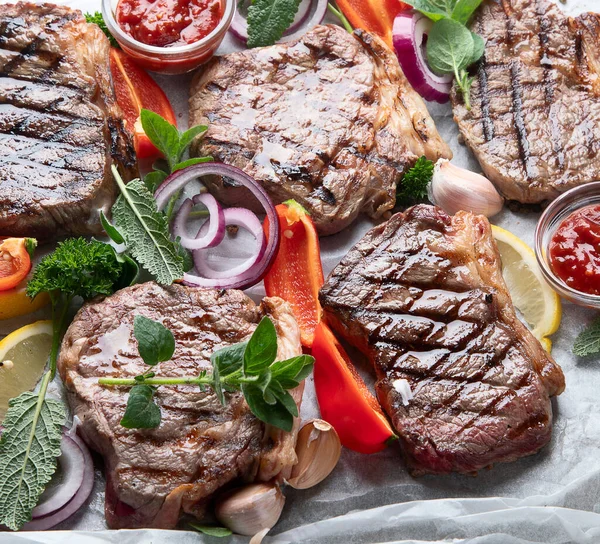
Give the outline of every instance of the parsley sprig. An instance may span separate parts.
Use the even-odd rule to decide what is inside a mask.
[[[415,165],[406,172],[398,186],[397,191],[397,196],[396,201],[398,205],[408,205],[416,201],[420,201],[426,198],[428,194],[428,187],[433,177],[434,163],[423,156],[416,161]]]
[[[211,355],[212,372],[204,371],[197,376],[181,377],[159,377],[152,370],[132,378],[100,378],[98,383],[107,386],[132,386],[121,425],[127,428],[156,428],[161,422],[160,407],[154,402],[154,394],[159,386],[196,385],[203,391],[210,388],[222,404],[226,405],[226,393],[241,391],[252,413],[264,422],[289,432],[293,425],[293,418],[298,416],[298,407],[288,391],[298,386],[312,371],[314,360],[311,356],[303,355],[277,362],[277,334],[272,321],[264,316],[248,342],[235,344],[218,350]],[[175,342],[172,333],[161,324],[137,314],[134,319],[134,335],[137,341],[140,355],[148,367],[155,367],[158,363],[170,360],[175,352]]]
[[[114,47],[119,48],[119,44],[109,31],[103,18],[102,13],[97,11],[93,13],[86,13],[85,18],[88,23],[96,24],[108,38],[110,43]]]

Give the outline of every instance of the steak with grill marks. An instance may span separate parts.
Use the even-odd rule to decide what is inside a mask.
[[[438,133],[423,101],[406,80],[394,53],[378,38],[360,30],[351,35],[338,25],[319,26],[292,42],[215,57],[202,68],[192,85],[190,103],[190,124],[209,124],[205,138],[194,143],[193,153],[211,155],[217,160],[239,167],[260,182],[277,204],[293,197],[310,212],[320,234],[324,235],[338,232],[354,220],[362,210],[375,219],[394,206],[396,185],[403,174],[422,154],[433,160],[451,157],[451,152]],[[245,206],[253,199],[236,193],[227,179],[208,181],[209,190],[228,202],[243,201]]]
[[[109,41],[96,25],[87,24],[81,13],[62,6],[26,3],[4,4],[0,6],[0,235],[25,236],[48,238],[62,234],[92,234],[102,232],[97,209],[104,208],[106,212],[114,200],[116,188],[109,169],[114,158],[127,180],[135,174],[135,159],[130,136],[123,128],[120,110],[116,104],[109,72]]]
[[[466,109],[459,94],[453,91],[454,116],[466,144],[474,153],[487,177],[492,180],[506,197],[525,203],[534,203],[550,199],[575,186],[600,179],[600,15],[587,13],[574,18],[567,17],[558,6],[547,0],[485,0],[472,23],[472,29],[486,40],[485,54],[479,64],[471,93],[472,110]]]
[[[264,424],[251,413],[241,393],[226,393],[228,405],[222,406],[212,390],[202,391],[196,386],[160,387],[154,396],[163,413],[159,428],[142,430],[126,429],[120,425],[128,397],[128,389],[99,386],[97,380],[101,377],[132,377],[145,373],[148,368],[139,356],[132,329],[135,315],[141,315],[161,322],[173,332],[177,346],[172,360],[160,363],[153,369],[161,376],[198,376],[202,370],[213,371],[209,357],[215,350],[248,339],[263,316],[268,315],[275,324],[278,336],[278,358],[283,359],[302,354],[298,326],[288,305],[279,298],[266,298],[259,307],[242,292],[195,289],[177,285],[162,287],[152,282],[124,289],[103,300],[85,305],[78,313],[63,339],[58,368],[66,388],[73,413],[82,420],[78,430],[89,445],[104,456],[107,482],[105,513],[110,528],[156,527],[174,528],[182,512],[201,518],[210,499],[225,486],[248,481],[261,481],[289,477],[291,467],[296,463],[295,444],[298,420],[290,434]],[[292,392],[297,403],[301,401],[302,391],[301,386]]]
[[[469,473],[502,461],[508,461],[537,452],[550,440],[552,420],[550,396],[560,394],[565,386],[562,371],[517,317],[501,273],[500,261],[488,220],[462,211],[451,218],[436,206],[418,205],[373,229],[356,245],[333,271],[320,292],[320,298],[327,320],[341,335],[358,348],[370,359],[377,376],[376,389],[379,400],[391,419],[399,437],[410,469],[414,474],[455,472]],[[406,385],[410,386],[413,398],[406,394]]]

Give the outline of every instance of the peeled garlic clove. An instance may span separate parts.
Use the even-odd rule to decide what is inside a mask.
[[[502,209],[504,201],[491,182],[484,176],[456,166],[446,160],[441,159],[436,163],[432,180],[429,189],[429,199],[435,204],[451,215],[461,210],[490,217],[496,214]]]
[[[217,502],[215,509],[215,515],[220,522],[235,533],[248,536],[252,536],[266,529],[272,528],[280,518],[285,502],[285,498],[278,485],[271,483],[257,483],[233,490],[223,495]]]
[[[308,422],[302,427],[298,434],[296,449],[298,461],[292,470],[291,476],[286,483],[297,489],[306,489],[314,486],[321,482],[333,471],[339,460],[341,453],[341,445],[339,437],[334,428],[324,420],[317,419]]]

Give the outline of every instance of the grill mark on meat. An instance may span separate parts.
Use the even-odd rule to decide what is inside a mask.
[[[531,164],[531,160],[529,144],[527,137],[527,131],[523,113],[523,109],[522,90],[520,80],[520,67],[516,61],[510,68],[512,83],[512,105],[516,132],[518,137],[517,139],[520,158],[528,179],[534,179],[537,172]]]
[[[494,125],[490,115],[489,91],[488,84],[488,74],[487,69],[488,65],[485,53],[484,52],[477,69],[479,84],[479,93],[481,97],[482,105],[482,122],[484,135],[487,141],[491,141],[494,137]],[[481,28],[482,24],[480,20],[479,25],[479,33],[481,34]]]

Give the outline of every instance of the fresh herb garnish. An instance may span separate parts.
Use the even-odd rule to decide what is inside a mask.
[[[583,357],[600,353],[600,317],[598,317],[584,330],[579,334],[574,343],[572,351],[577,356]]]
[[[111,46],[119,48],[119,44],[109,31],[101,13],[97,11],[94,14],[86,13],[85,18],[88,23],[96,24],[102,31],[106,35],[110,42]]]
[[[454,75],[458,88],[462,95],[467,109],[470,109],[470,88],[474,78],[469,75],[468,68],[480,59],[484,53],[485,43],[481,36],[472,32],[465,26],[483,0],[406,0],[406,2],[435,22],[434,23],[427,38],[426,49],[428,63],[432,70],[440,75],[449,74]]]
[[[420,201],[427,197],[428,193],[428,186],[432,179],[434,168],[434,163],[423,156],[416,161],[415,165],[406,172],[398,186],[397,191],[397,203],[403,205],[407,205],[414,201]]]
[[[298,416],[297,405],[288,391],[298,386],[312,371],[314,360],[311,356],[302,355],[282,361],[276,361],[277,347],[277,334],[272,321],[265,316],[261,321],[248,342],[235,344],[214,352],[211,357],[213,368],[211,375],[205,371],[196,376],[186,377],[158,377],[152,372],[131,378],[100,378],[99,383],[103,385],[132,387],[121,425],[130,428],[154,428],[160,424],[160,409],[153,399],[156,389],[161,386],[182,385],[197,385],[202,390],[211,387],[222,404],[226,404],[225,392],[242,391],[252,413],[264,422],[289,432],[293,425],[293,418]],[[134,319],[134,335],[138,343],[140,356],[149,367],[170,359],[174,351],[174,341],[172,333],[161,324],[137,315]]]
[[[247,44],[250,48],[267,46],[272,45],[282,38],[284,32],[291,26],[298,11],[301,0],[254,0],[248,9],[247,23],[248,21],[248,37]]]
[[[201,525],[194,523],[189,523],[190,527],[199,532],[213,537],[226,537],[232,535],[232,531],[224,527],[216,526]]]

